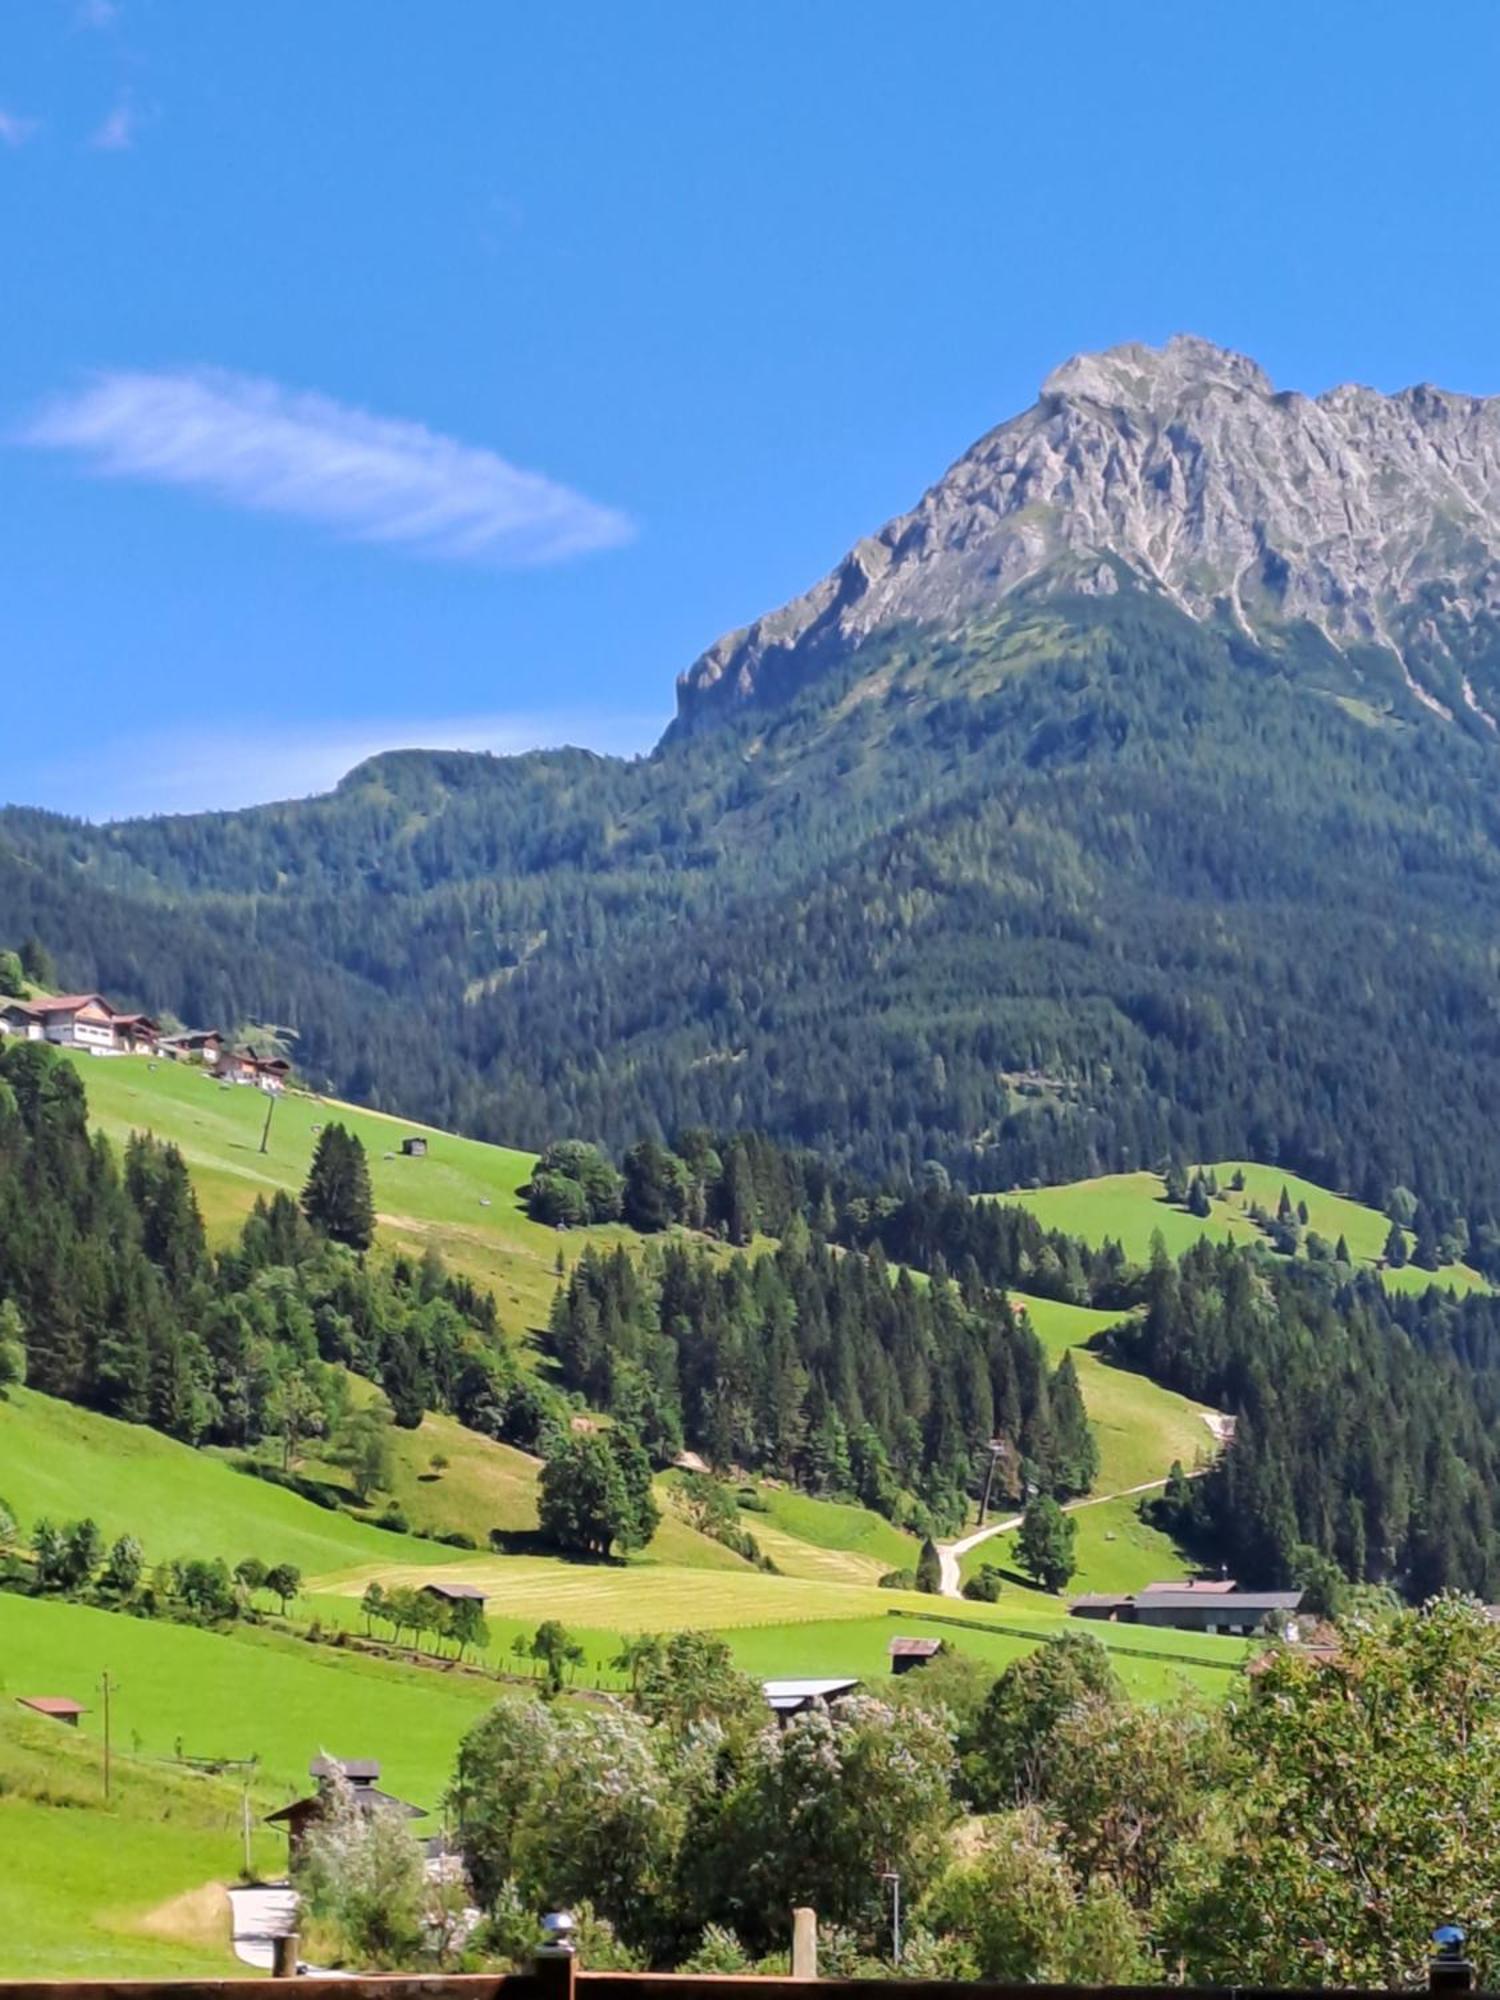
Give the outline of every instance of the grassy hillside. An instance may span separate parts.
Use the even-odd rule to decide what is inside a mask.
[[[1120,1316],[1016,1293],[1054,1363],[1067,1351],[1072,1351],[1088,1416],[1096,1428],[1101,1453],[1096,1491],[1110,1494],[1165,1476],[1175,1459],[1189,1467],[1213,1450],[1215,1441],[1201,1405],[1087,1351],[1085,1343]]]
[[[1075,1551],[1078,1569],[1067,1587],[1069,1596],[1089,1592],[1133,1592],[1150,1583],[1183,1575],[1189,1566],[1172,1538],[1147,1524],[1140,1516],[1141,1495],[1088,1501],[1071,1509],[1076,1531]],[[993,1536],[960,1557],[960,1574],[967,1579],[989,1563],[1015,1575],[1015,1533]]]
[[[776,1671],[792,1674],[822,1669],[800,1667],[804,1628],[902,1616],[932,1616],[935,1610],[962,1616],[980,1628],[1013,1625],[1039,1639],[1068,1625],[1065,1603],[1016,1579],[996,1606],[976,1605],[826,1578],[774,1576],[746,1569],[736,1573],[659,1566],[647,1574],[624,1564],[566,1563],[549,1557],[468,1557],[445,1571],[423,1571],[478,1586],[487,1593],[493,1655],[502,1658],[510,1633],[529,1630],[539,1615],[557,1616],[587,1642],[591,1659],[607,1663],[622,1633],[696,1628],[720,1631],[730,1638],[750,1628],[774,1629],[782,1639],[777,1655],[789,1662]],[[372,1571],[361,1569],[320,1579],[312,1605],[327,1622],[358,1626],[360,1597]],[[1223,1660],[1226,1642],[1167,1632],[1159,1649],[1189,1661]],[[418,1580],[396,1564],[378,1572],[386,1585]],[[1103,1632],[1107,1644],[1125,1644],[1118,1633]],[[1164,1573],[1181,1570],[1180,1558],[1168,1559]]]
[[[229,1905],[221,1884],[234,1881],[244,1863],[241,1787],[234,1779],[198,1775],[130,1754],[128,1745],[113,1761],[110,1801],[103,1799],[100,1747],[95,1737],[20,1711],[8,1699],[0,1703],[0,1850],[13,1864],[0,1869],[0,1966],[8,1978],[69,1977],[109,1981],[122,1978],[223,1977],[232,1972]],[[258,1822],[271,1801],[258,1787],[252,1805],[251,1866],[268,1872],[284,1864],[284,1842]],[[34,1856],[36,1865],[14,1866],[21,1856]]]
[[[133,1058],[103,1060],[71,1055],[86,1086],[91,1122],[120,1142],[133,1130],[147,1130],[178,1145],[187,1161],[210,1234],[220,1241],[232,1234],[261,1194],[302,1189],[320,1126],[336,1119],[360,1137],[369,1159],[382,1247],[420,1252],[434,1242],[450,1266],[492,1289],[510,1330],[544,1324],[556,1282],[558,1251],[569,1261],[586,1241],[639,1240],[623,1227],[598,1227],[581,1234],[561,1233],[531,1221],[520,1200],[536,1157],[294,1091],[275,1103],[267,1153],[259,1152],[269,1102],[259,1091],[221,1084],[197,1067]],[[422,1133],[430,1144],[425,1158],[407,1159],[399,1150],[407,1133]]]
[[[1344,1234],[1353,1258],[1374,1268],[1382,1258],[1390,1221],[1379,1212],[1279,1168],[1232,1160],[1214,1163],[1221,1190],[1210,1217],[1200,1219],[1166,1199],[1163,1177],[1147,1172],[1118,1174],[995,1197],[1029,1209],[1046,1227],[1061,1230],[1096,1245],[1110,1239],[1120,1242],[1129,1258],[1141,1263],[1150,1257],[1153,1234],[1159,1231],[1169,1253],[1177,1257],[1206,1236],[1243,1243],[1268,1242],[1247,1212],[1255,1201],[1274,1214],[1283,1186],[1293,1202],[1306,1201],[1310,1228],[1334,1243]],[[1454,1264],[1435,1274],[1409,1266],[1381,1272],[1383,1282],[1393,1290],[1421,1291],[1434,1282],[1460,1292],[1485,1288],[1484,1279],[1466,1265]],[[1244,1192],[1229,1191],[1228,1182],[1237,1171],[1244,1172]]]
[[[303,1787],[309,1759],[325,1750],[335,1756],[378,1756],[392,1791],[428,1808],[437,1803],[450,1773],[454,1750],[465,1729],[497,1699],[496,1684],[471,1674],[408,1667],[351,1651],[319,1646],[262,1628],[241,1628],[228,1634],[120,1615],[79,1605],[0,1593],[0,1658],[6,1701],[23,1694],[67,1695],[90,1706],[81,1726],[83,1741],[97,1744],[103,1735],[96,1690],[106,1667],[118,1691],[111,1706],[115,1744],[153,1758],[258,1759],[258,1781],[268,1794],[287,1799]]]
[[[368,1511],[376,1514],[393,1501],[415,1530],[433,1534],[466,1533],[480,1549],[488,1548],[491,1529],[528,1534],[538,1529],[539,1458],[476,1433],[442,1412],[428,1412],[415,1430],[392,1429],[393,1483],[374,1498]],[[744,1559],[695,1530],[672,1505],[670,1479],[657,1482],[663,1519],[648,1548],[630,1559],[633,1563],[665,1563],[713,1569],[744,1570]],[[319,1457],[314,1446],[300,1468],[309,1476],[354,1500],[348,1470]],[[356,1377],[351,1379],[356,1400],[375,1394],[372,1386]]]
[[[308,1576],[359,1561],[401,1560],[418,1567],[449,1553],[414,1537],[393,1536],[242,1473],[211,1453],[196,1450],[144,1427],[128,1424],[21,1389],[0,1403],[0,1492],[26,1527],[43,1515],[56,1520],[93,1516],[108,1540],[128,1531],[140,1540],[149,1560],[194,1556],[235,1560],[246,1555],[294,1563]]]
[[[766,1483],[757,1488],[757,1507],[743,1510],[744,1524],[786,1575],[842,1583],[872,1583],[888,1570],[915,1567],[920,1544],[876,1512],[861,1506],[818,1499],[786,1487]]]

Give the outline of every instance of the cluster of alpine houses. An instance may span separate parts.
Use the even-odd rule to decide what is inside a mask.
[[[124,1012],[97,992],[0,1001],[0,1034],[70,1048],[101,1057],[139,1055],[198,1064],[222,1081],[253,1086],[273,1096],[284,1092],[292,1065],[280,1055],[264,1056],[247,1047],[231,1047],[217,1029],[163,1034],[159,1023],[145,1014]]]

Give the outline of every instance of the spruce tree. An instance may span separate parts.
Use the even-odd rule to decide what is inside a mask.
[[[922,1543],[915,1574],[915,1586],[918,1591],[930,1594],[942,1594],[942,1567],[938,1550],[931,1537],[926,1537]]]
[[[1438,1271],[1441,1261],[1438,1237],[1430,1206],[1424,1203],[1418,1212],[1412,1261],[1420,1268],[1430,1271]]]
[[[320,1135],[300,1203],[309,1222],[331,1239],[362,1253],[369,1248],[374,1236],[374,1206],[367,1160],[362,1143],[341,1124],[333,1122]]]
[[[1396,1269],[1404,1267],[1407,1262],[1407,1249],[1405,1237],[1399,1225],[1392,1221],[1385,1246],[1385,1258],[1389,1268]]]
[[[20,951],[20,961],[26,980],[45,993],[55,990],[57,976],[55,966],[50,953],[38,938],[33,935],[24,942]]]
[[[1065,1354],[1050,1382],[1049,1404],[1054,1444],[1053,1477],[1058,1490],[1081,1495],[1091,1488],[1098,1466],[1098,1450],[1096,1438],[1088,1419],[1072,1354]]]

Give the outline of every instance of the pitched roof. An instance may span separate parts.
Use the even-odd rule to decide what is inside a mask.
[[[341,1759],[319,1756],[309,1764],[309,1774],[316,1778],[341,1776],[355,1784],[369,1783],[380,1776],[381,1766],[380,1760],[366,1759]]]
[[[475,1601],[481,1604],[486,1603],[486,1593],[478,1588],[462,1584],[442,1582],[431,1582],[421,1586],[422,1592],[450,1601]]]
[[[855,1677],[822,1677],[795,1679],[776,1679],[763,1681],[763,1690],[770,1707],[779,1711],[794,1709],[814,1700],[831,1698],[850,1692],[861,1684]]]
[[[1135,1602],[1131,1597],[1117,1593],[1082,1593],[1071,1600],[1073,1610],[1080,1607],[1097,1608],[1123,1607]]]
[[[1154,1596],[1161,1593],[1190,1594],[1199,1596],[1231,1594],[1238,1591],[1239,1585],[1232,1579],[1209,1579],[1186,1578],[1148,1584],[1138,1595],[1139,1597]]]
[[[888,1649],[892,1657],[930,1658],[940,1651],[942,1641],[938,1639],[897,1637],[891,1640]]]
[[[1280,1591],[1247,1591],[1236,1590],[1210,1597],[1209,1609],[1244,1612],[1295,1611],[1300,1606],[1303,1594],[1300,1590]],[[1134,1600],[1138,1608],[1165,1609],[1197,1608],[1205,1602],[1203,1595],[1178,1589],[1144,1592]]]
[[[357,1811],[368,1814],[380,1809],[394,1810],[407,1820],[429,1816],[426,1810],[379,1790],[372,1785],[360,1784],[352,1788],[351,1801]],[[322,1793],[297,1800],[266,1817],[266,1824],[284,1823],[305,1816],[318,1816],[327,1810],[328,1798]]]
[[[49,996],[38,1000],[36,1004],[38,1011],[47,1015],[63,1013],[75,1014],[97,1009],[105,1019],[115,1018],[115,1011],[103,996],[97,993]]]
[[[55,1717],[77,1716],[87,1712],[84,1706],[71,1698],[46,1696],[17,1697],[18,1704],[43,1715]]]

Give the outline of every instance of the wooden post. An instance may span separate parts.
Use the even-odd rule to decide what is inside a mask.
[[[107,1668],[102,1673],[100,1685],[102,1697],[103,1721],[103,1791],[106,1804],[111,1800],[111,1702],[112,1686]]]
[[[297,1977],[299,1935],[294,1931],[276,1936],[273,1940],[273,1977],[280,1979],[288,1979]]]
[[[539,1953],[533,1961],[534,1992],[537,2000],[574,2000],[577,1960],[575,1952],[554,1955]]]
[[[817,1928],[817,1917],[814,1909],[804,1906],[793,1909],[791,1971],[794,1978],[816,1979],[818,1975]]]
[[[1462,1926],[1450,1923],[1439,1927],[1433,1934],[1434,1951],[1429,1966],[1429,1990],[1436,1992],[1468,1992],[1474,1989],[1474,1967],[1465,1955],[1466,1933]]]
[[[533,1990],[537,2000],[574,2000],[577,1965],[576,1948],[573,1942],[574,1920],[568,1912],[552,1912],[542,1919],[542,1941],[533,1957]]]

